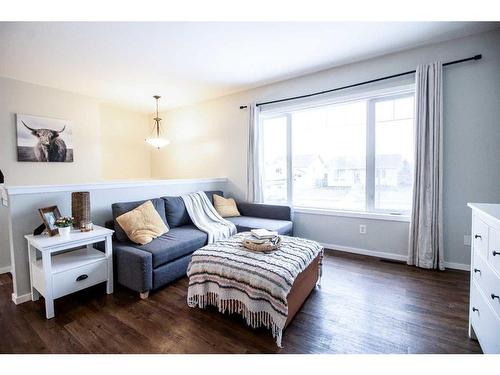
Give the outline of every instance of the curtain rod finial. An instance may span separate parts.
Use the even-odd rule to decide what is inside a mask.
[[[474,60],[478,60],[482,59],[482,55],[480,54],[474,56]]]
[[[242,109],[246,109],[248,107],[246,106],[241,106],[238,108]]]

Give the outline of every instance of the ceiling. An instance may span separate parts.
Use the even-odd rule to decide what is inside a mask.
[[[372,23],[368,22],[296,23],[254,23],[122,22],[118,23],[104,22],[1,22],[0,27],[0,76],[61,89],[97,98],[105,102],[129,107],[140,111],[151,112],[154,107],[153,94],[162,95],[161,108],[166,109],[217,97],[343,64],[422,45],[456,38],[497,28],[500,23],[476,22],[420,22]]]

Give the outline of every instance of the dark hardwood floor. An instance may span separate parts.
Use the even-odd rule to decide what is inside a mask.
[[[481,349],[476,341],[470,340],[467,335],[469,274],[461,271],[434,272],[382,261],[374,258],[329,251],[325,256],[322,286],[313,292],[284,334],[282,349],[277,348],[269,332],[263,329],[255,330],[249,329],[239,317],[220,314],[213,309],[203,310],[189,308],[186,303],[187,277],[151,294],[148,300],[140,300],[137,294],[117,286],[114,295],[106,295],[103,284],[55,301],[56,318],[46,321],[43,298],[36,302],[29,302],[16,306],[11,301],[12,283],[9,275],[0,275],[0,353],[480,353]]]

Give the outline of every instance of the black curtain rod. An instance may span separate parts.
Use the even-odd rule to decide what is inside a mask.
[[[406,75],[415,73],[417,71],[415,70],[410,71],[383,77],[366,81],[337,88],[322,91],[304,95],[281,99],[266,102],[258,103],[257,102],[256,106],[260,106],[298,99],[300,99],[314,96],[346,89],[368,84],[373,83]],[[443,64],[443,66],[447,66],[474,60],[480,60],[482,57],[481,53],[472,57],[462,59],[449,62]],[[240,109],[244,109],[248,106],[240,106]]]

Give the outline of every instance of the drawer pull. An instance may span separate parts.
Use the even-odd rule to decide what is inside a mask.
[[[477,234],[473,237],[476,239],[482,239],[482,236]]]
[[[492,253],[493,256],[500,255],[500,252],[494,251]]]
[[[480,273],[481,275],[481,270],[480,269],[474,268],[473,272],[474,270],[474,273]]]
[[[491,293],[491,297],[494,301],[494,299],[499,299],[500,301],[500,296],[498,295],[494,295],[496,294]]]
[[[475,312],[479,312],[479,309],[478,309],[474,307],[472,307],[472,311]]]
[[[79,276],[76,279],[77,283],[78,281],[82,281],[88,278],[88,275],[86,274],[84,274]]]

